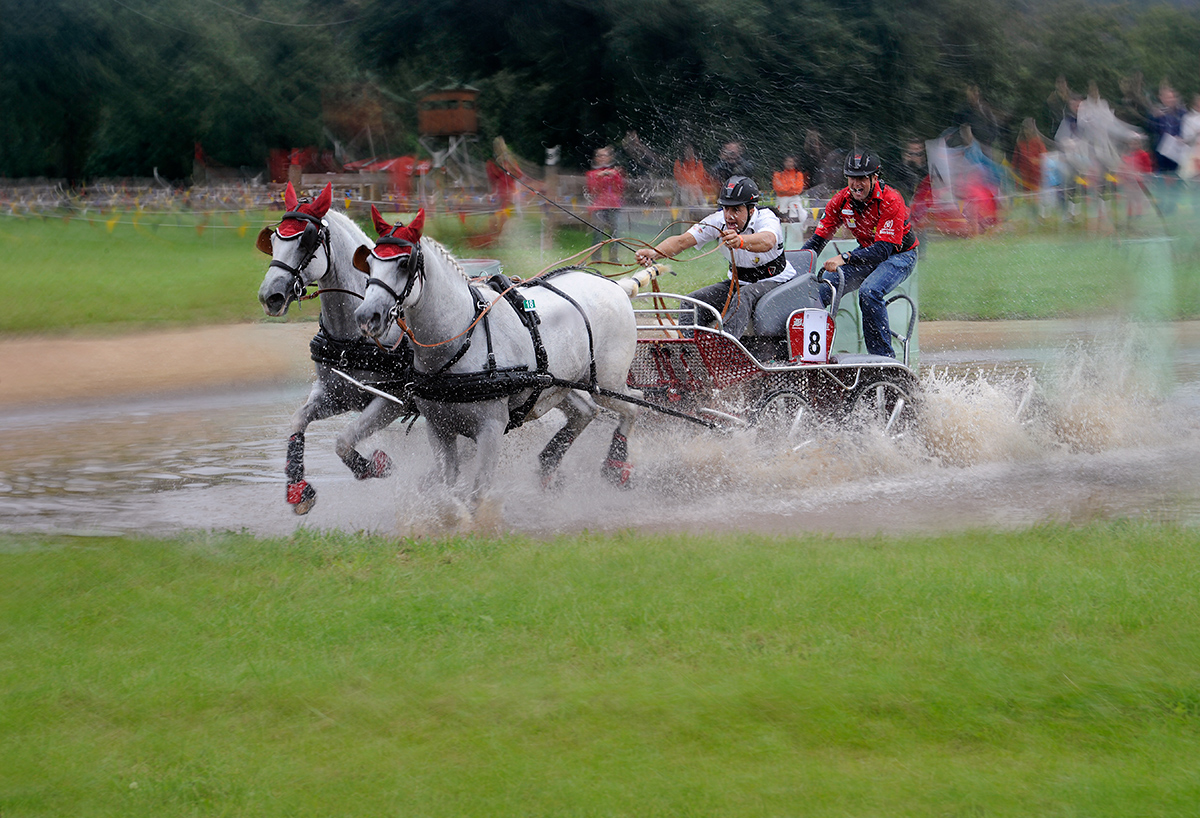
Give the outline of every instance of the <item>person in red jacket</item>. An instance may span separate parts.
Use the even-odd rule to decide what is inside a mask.
[[[917,259],[917,237],[909,222],[908,209],[901,194],[879,180],[881,165],[876,155],[870,152],[855,150],[846,155],[843,168],[847,186],[833,195],[826,206],[824,215],[814,234],[801,248],[819,255],[839,228],[845,225],[860,245],[855,250],[832,257],[824,262],[823,271],[830,273],[842,270],[845,292],[858,290],[865,342],[869,353],[894,358],[885,297],[911,274]],[[822,297],[828,303],[832,295],[827,287],[822,287]]]
[[[623,201],[625,179],[621,170],[615,163],[615,151],[610,145],[595,150],[592,169],[587,172],[585,179],[589,205],[588,210],[596,225],[595,242],[599,244],[616,235],[617,220]],[[617,262],[617,242],[608,241],[608,261]],[[593,262],[600,260],[600,246],[592,255]]]

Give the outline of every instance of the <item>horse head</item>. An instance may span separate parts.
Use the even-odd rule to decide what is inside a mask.
[[[400,222],[393,226],[384,220],[376,208],[372,206],[372,220],[380,237],[374,247],[360,246],[354,254],[354,267],[368,275],[366,292],[362,303],[355,312],[355,319],[364,335],[376,337],[386,332],[392,320],[405,305],[419,299],[425,271],[420,239],[426,213],[422,208],[407,226]]]
[[[257,249],[273,257],[259,291],[259,299],[266,313],[271,316],[284,316],[291,303],[302,296],[306,288],[324,276],[330,270],[330,231],[325,218],[332,200],[331,184],[327,184],[325,188],[314,201],[299,201],[290,181],[285,190],[284,202],[287,209],[277,227],[264,227],[257,237]]]

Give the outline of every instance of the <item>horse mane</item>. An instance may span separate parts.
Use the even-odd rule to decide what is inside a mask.
[[[344,213],[330,209],[325,216],[330,228],[331,251],[336,256],[340,256],[344,253],[346,258],[351,258],[358,246],[363,245],[373,247],[375,242],[354,220]]]
[[[470,282],[471,278],[457,258],[443,245],[439,242],[427,236],[423,236],[421,240],[423,246],[436,252],[440,258],[458,272],[464,280]]]

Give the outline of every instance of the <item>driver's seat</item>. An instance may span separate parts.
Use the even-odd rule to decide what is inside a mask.
[[[761,337],[784,337],[787,333],[787,320],[794,311],[811,307],[824,308],[820,296],[820,284],[815,277],[817,254],[811,250],[786,250],[785,255],[797,273],[794,278],[763,295],[756,304],[753,317],[754,333]]]

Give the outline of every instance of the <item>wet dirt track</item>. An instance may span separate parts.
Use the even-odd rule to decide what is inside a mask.
[[[636,487],[628,492],[609,487],[598,474],[614,421],[600,417],[563,461],[561,487],[547,495],[534,478],[536,454],[561,421],[556,413],[508,435],[501,470],[504,491],[503,528],[537,536],[584,530],[819,532],[843,534],[1023,527],[1045,520],[1080,522],[1097,518],[1136,517],[1200,524],[1200,326],[1194,323],[1136,331],[1134,340],[1106,346],[1107,323],[1014,322],[922,325],[921,376],[926,395],[919,432],[903,440],[818,428],[796,444],[765,449],[748,433],[715,436],[645,418],[631,441]],[[320,494],[317,505],[306,518],[294,515],[284,501],[283,465],[287,420],[306,395],[307,343],[312,324],[271,325],[146,336],[133,356],[163,389],[149,396],[132,396],[140,383],[115,338],[100,365],[64,350],[17,368],[9,344],[0,373],[0,387],[10,386],[0,411],[0,531],[168,534],[204,528],[284,536],[300,526],[416,537],[464,526],[446,519],[446,496],[426,488],[433,460],[420,423],[409,435],[398,424],[359,445],[360,450],[385,449],[399,466],[389,479],[356,482],[333,452],[333,440],[349,416],[314,423],[307,434],[307,477]],[[41,346],[22,340],[26,359]],[[69,372],[92,372],[95,382]]]

